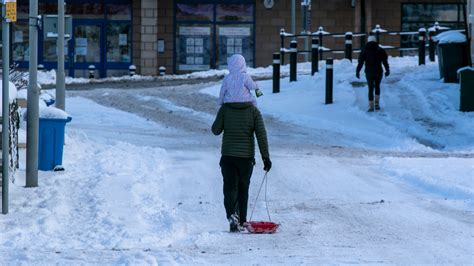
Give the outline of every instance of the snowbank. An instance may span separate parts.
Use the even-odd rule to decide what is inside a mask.
[[[11,103],[16,99],[17,95],[17,89],[15,85],[11,82],[9,82],[9,102]],[[2,114],[3,109],[2,90],[4,89],[0,90],[0,117]],[[2,88],[3,84],[2,80],[0,80],[0,88]]]
[[[264,114],[273,116],[281,120],[314,130],[324,136],[320,144],[349,146],[376,149],[424,151],[430,150],[447,151],[462,150],[468,152],[474,151],[474,136],[472,132],[474,117],[474,113],[459,113],[459,86],[455,84],[445,84],[439,81],[438,64],[429,62],[426,66],[418,66],[417,57],[405,57],[403,58],[389,58],[392,74],[382,82],[381,102],[382,112],[367,113],[368,100],[365,78],[358,80],[355,76],[356,62],[351,63],[346,60],[335,60],[334,65],[334,104],[325,105],[325,66],[321,63],[319,72],[313,76],[303,75],[310,72],[310,63],[298,64],[298,82],[289,82],[287,78],[281,80],[281,94],[272,94],[272,80],[258,82],[264,93],[263,97],[257,98],[258,105]],[[202,89],[202,92],[218,97],[220,85]],[[327,138],[328,134],[332,134],[333,138]]]

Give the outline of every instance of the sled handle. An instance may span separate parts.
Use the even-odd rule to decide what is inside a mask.
[[[265,203],[266,209],[269,220],[271,223],[271,219],[268,206],[267,199],[267,187],[268,181],[267,174],[268,176],[268,171],[266,171],[259,189],[254,205],[252,209],[251,215],[249,220],[252,221],[252,217],[260,194],[264,183],[265,183],[265,201],[264,199]]]

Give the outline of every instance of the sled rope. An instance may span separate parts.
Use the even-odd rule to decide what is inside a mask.
[[[267,214],[270,222],[271,222],[271,219],[268,206],[267,199],[267,190],[268,178],[267,180],[268,171],[267,171],[264,176],[258,192],[250,217],[250,219],[248,220],[252,221],[252,217],[256,206],[258,201],[259,196],[261,192],[264,183],[265,183],[265,187],[264,198]]]

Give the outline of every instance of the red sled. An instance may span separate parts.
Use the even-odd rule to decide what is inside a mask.
[[[251,233],[258,234],[272,234],[276,232],[280,225],[276,223],[272,222],[258,221],[252,221],[244,223],[245,228]]]

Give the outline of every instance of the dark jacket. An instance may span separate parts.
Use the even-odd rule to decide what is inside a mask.
[[[218,135],[224,132],[221,153],[224,156],[232,156],[244,158],[255,158],[255,141],[254,134],[256,136],[262,158],[269,158],[268,145],[266,131],[262,116],[259,110],[251,103],[226,103],[220,108],[212,127],[213,134]]]
[[[382,63],[384,66],[386,71],[389,72],[388,56],[384,49],[379,46],[376,42],[368,42],[363,50],[359,56],[357,69],[357,73],[359,73],[365,63],[365,73],[370,75],[379,76],[383,75]]]

